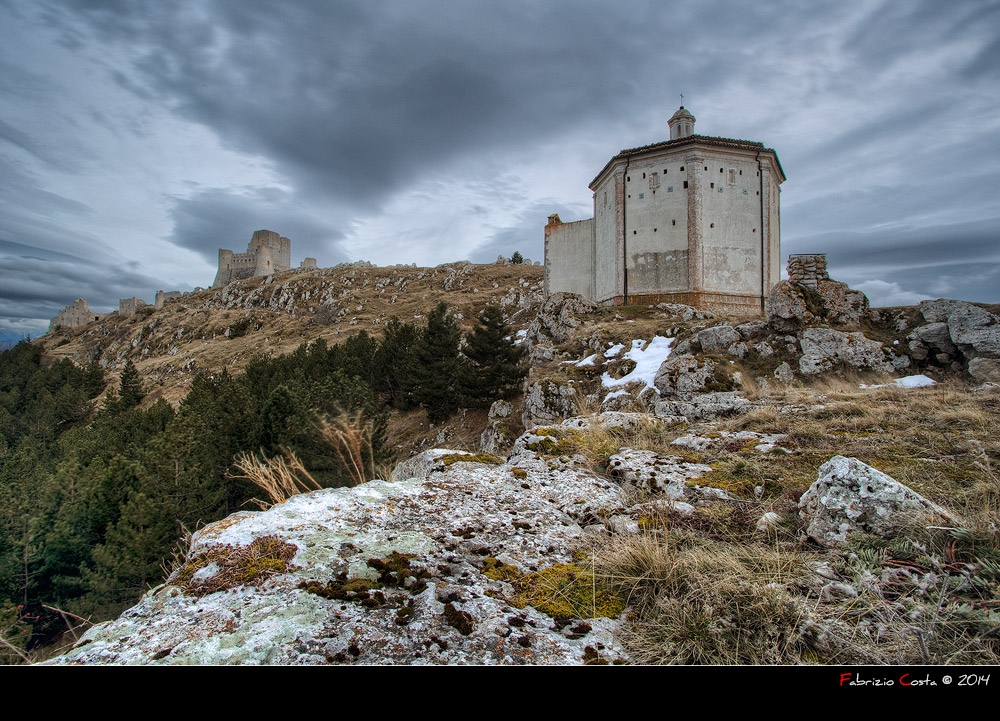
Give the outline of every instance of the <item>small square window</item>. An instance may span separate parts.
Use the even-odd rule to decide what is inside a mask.
[[[685,180],[683,183],[683,186],[686,190],[689,186],[688,181]]]
[[[667,192],[673,192],[673,186],[668,186],[667,188]]]

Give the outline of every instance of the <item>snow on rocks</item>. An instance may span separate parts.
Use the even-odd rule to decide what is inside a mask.
[[[623,355],[623,359],[632,360],[635,364],[635,368],[630,372],[621,378],[615,379],[606,371],[602,376],[602,385],[606,388],[614,388],[623,387],[636,382],[642,383],[644,388],[655,389],[654,380],[660,367],[670,354],[670,349],[674,339],[656,335],[648,344],[643,340],[633,340],[631,349]]]
[[[911,489],[874,468],[854,458],[836,456],[819,468],[818,477],[799,501],[799,516],[806,523],[805,534],[827,547],[845,542],[849,533],[860,532],[886,537],[891,537],[898,528],[908,522],[937,523],[949,521],[947,512]]]
[[[585,525],[621,514],[626,504],[620,486],[579,469],[553,469],[536,453],[526,452],[500,466],[458,460],[431,475],[392,482],[374,481],[351,489],[328,489],[294,497],[264,512],[236,514],[195,533],[189,560],[204,552],[226,553],[250,544],[254,538],[276,537],[296,550],[284,570],[256,586],[235,584],[200,596],[189,593],[178,572],[117,619],[90,629],[72,651],[51,663],[161,664],[577,664],[595,650],[608,659],[627,658],[613,636],[620,621],[599,617],[564,629],[534,607],[513,607],[510,583],[485,574],[488,558],[524,573],[570,562]],[[440,461],[438,448],[424,462]]]

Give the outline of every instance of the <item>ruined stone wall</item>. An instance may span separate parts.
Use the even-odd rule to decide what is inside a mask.
[[[789,256],[787,268],[790,280],[794,282],[814,289],[818,287],[818,281],[830,279],[827,270],[826,256],[822,254],[797,254]]]
[[[154,306],[157,310],[163,307],[164,303],[169,300],[180,298],[182,295],[182,291],[168,291],[158,290],[155,295]]]
[[[545,278],[544,282],[546,294],[561,292],[577,293],[589,298],[593,296],[594,262],[593,252],[594,244],[594,218],[564,224],[556,214],[549,217],[549,222],[545,228]]]
[[[49,332],[62,328],[81,328],[85,326],[89,323],[100,319],[104,315],[100,313],[96,313],[90,309],[85,299],[81,298],[59,312],[55,318],[51,318]]]
[[[119,304],[119,317],[133,317],[142,308],[146,307],[148,305],[144,301],[135,297],[130,297],[132,298],[120,299]]]

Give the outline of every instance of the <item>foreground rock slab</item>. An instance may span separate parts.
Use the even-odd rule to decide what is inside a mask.
[[[911,489],[882,472],[854,458],[835,456],[819,468],[818,478],[799,500],[799,516],[806,523],[805,534],[822,545],[830,547],[843,543],[851,533],[867,533],[889,538],[910,522],[932,524],[950,520],[944,510]]]
[[[70,653],[51,662],[62,664],[578,664],[598,657],[612,661],[627,659],[614,637],[619,621],[602,617],[563,624],[530,606],[512,605],[513,589],[502,574],[486,573],[497,566],[524,575],[570,562],[585,525],[620,512],[626,502],[619,486],[578,469],[552,469],[543,458],[524,451],[506,465],[471,462],[459,453],[447,456],[436,450],[407,466],[423,475],[389,482],[375,481],[350,489],[329,489],[295,497],[264,512],[241,512],[202,529],[194,537],[188,563],[116,620],[92,628]],[[288,551],[288,565],[254,583],[226,582],[219,567],[261,539],[269,539]]]

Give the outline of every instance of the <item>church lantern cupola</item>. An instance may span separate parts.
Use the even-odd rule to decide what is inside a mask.
[[[670,139],[673,140],[690,136],[694,134],[694,129],[695,117],[681,105],[669,120],[668,123],[670,130]]]

